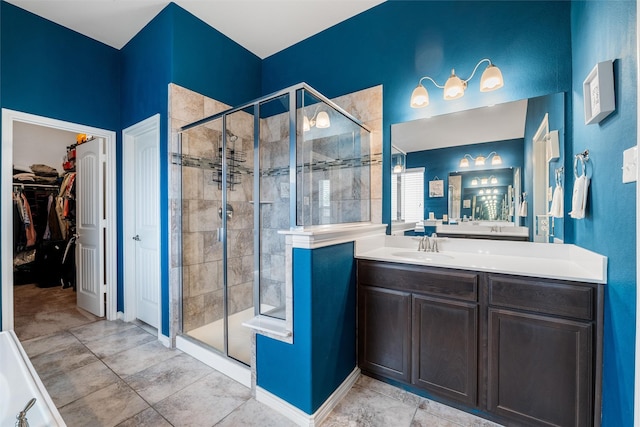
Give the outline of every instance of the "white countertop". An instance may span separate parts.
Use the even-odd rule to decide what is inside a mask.
[[[457,238],[453,239],[439,238],[439,252],[433,254],[429,252],[417,252],[418,238],[401,236],[384,236],[365,237],[356,241],[355,258],[392,262],[507,274],[605,284],[607,280],[607,257],[595,253],[574,245],[468,239]]]

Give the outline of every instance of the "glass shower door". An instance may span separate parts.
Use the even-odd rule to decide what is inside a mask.
[[[250,355],[251,331],[241,324],[254,316],[253,306],[254,252],[253,175],[254,125],[253,108],[234,112],[226,116],[226,149],[225,154],[226,176],[226,201],[228,212],[222,226],[226,228],[225,273],[226,292],[225,308],[227,323],[227,355],[248,365],[250,364]]]
[[[251,170],[253,145],[253,117],[244,111],[238,111],[182,131],[182,248],[183,270],[182,303],[182,333],[216,350],[245,364],[250,364],[250,348],[251,338],[249,330],[242,326],[242,322],[253,316],[253,219],[252,196],[253,186]]]

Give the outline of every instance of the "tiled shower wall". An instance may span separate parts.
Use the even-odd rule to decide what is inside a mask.
[[[222,248],[217,239],[217,230],[222,224],[217,212],[221,204],[221,192],[211,178],[213,171],[205,167],[185,167],[175,163],[170,153],[171,261],[170,292],[171,335],[174,339],[180,324],[180,286],[182,286],[184,332],[222,317]],[[261,264],[262,302],[276,306],[284,303],[284,289],[282,285],[285,279],[284,240],[276,231],[289,228],[288,174],[265,174],[261,182],[261,200],[274,202],[261,206]],[[252,175],[242,174],[241,184],[227,194],[234,211],[233,219],[228,222],[230,303],[230,313],[253,306],[253,236]],[[382,87],[378,86],[333,99],[336,103],[362,121],[371,131],[371,222],[380,223],[382,210],[382,176],[381,172],[382,132]],[[227,105],[171,83],[169,90],[169,126],[171,130],[171,153],[179,153],[178,129],[188,124],[228,109]],[[280,116],[261,121],[261,169],[277,169],[288,164],[288,126]],[[183,138],[182,154],[195,157],[212,157],[220,141],[221,123],[211,123],[189,131],[187,143]],[[230,118],[228,127],[238,138],[247,160],[242,166],[248,170],[253,169],[253,116],[240,111]]]

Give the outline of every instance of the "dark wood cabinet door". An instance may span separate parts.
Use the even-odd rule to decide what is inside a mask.
[[[413,348],[412,383],[417,386],[440,396],[473,406],[477,404],[478,312],[477,304],[447,300],[419,295],[413,295]]]
[[[593,372],[592,359],[593,324],[589,323],[498,309],[490,308],[488,331],[488,409],[496,414],[526,425],[541,426],[572,426],[579,427],[592,426]]]
[[[411,297],[409,293],[374,287],[360,286],[358,290],[358,317],[359,321],[358,348],[358,356],[360,368],[364,371],[407,382],[410,380],[411,308]]]

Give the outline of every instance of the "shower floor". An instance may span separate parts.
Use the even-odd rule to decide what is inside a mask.
[[[229,327],[228,350],[229,356],[247,365],[250,365],[251,357],[251,330],[241,324],[254,317],[254,308],[251,307],[243,311],[230,315],[228,327]],[[223,319],[221,319],[197,328],[186,333],[191,337],[221,351],[224,351],[224,326]]]

